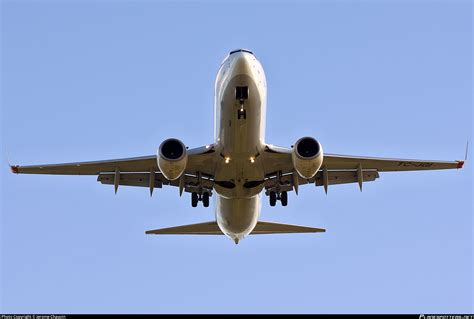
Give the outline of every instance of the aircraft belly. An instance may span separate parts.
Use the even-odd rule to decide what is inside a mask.
[[[256,60],[252,60],[234,67],[230,66],[226,72],[223,71],[216,84],[215,123],[216,145],[216,151],[219,155],[216,165],[214,177],[215,182],[214,189],[216,196],[216,219],[219,227],[223,233],[237,242],[245,236],[251,233],[257,223],[260,213],[260,194],[263,189],[264,173],[262,159],[264,141],[263,140],[265,125],[266,89],[264,74]],[[244,101],[245,116],[239,116],[239,112],[242,108],[241,101],[237,98],[236,87],[248,87],[248,96]]]
[[[232,239],[237,241],[241,239],[252,232],[256,225],[260,214],[261,205],[260,200],[260,194],[250,198],[238,198],[228,199],[218,195],[216,199],[216,219],[219,227],[223,233]]]
[[[263,168],[259,155],[262,149],[261,135],[262,115],[262,103],[259,90],[253,79],[249,75],[241,74],[230,79],[224,89],[220,102],[220,122],[218,136],[221,159],[217,163],[215,175],[215,180],[220,181],[231,182],[235,187],[223,187],[217,184],[215,186],[215,191],[219,194],[227,198],[238,198],[251,197],[260,193],[263,188],[263,184],[250,187],[245,187],[249,182],[262,181],[264,177]],[[249,90],[249,97],[244,103],[244,108],[246,111],[246,118],[238,118],[238,112],[241,107],[239,101],[235,96],[235,86],[248,86]]]
[[[229,81],[225,88],[220,101],[220,106],[221,110],[220,115],[220,128],[219,133],[220,143],[223,147],[225,152],[238,154],[243,153],[255,153],[257,146],[260,146],[261,108],[261,100],[259,90],[253,79],[250,76],[242,74],[236,76]],[[246,111],[246,119],[242,118],[238,119],[238,111],[241,107],[239,101],[235,96],[235,88],[238,86],[247,86],[249,90],[249,95],[248,99],[244,101],[244,108]]]

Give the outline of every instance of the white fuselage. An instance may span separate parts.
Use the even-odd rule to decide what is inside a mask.
[[[261,210],[260,194],[263,188],[264,172],[262,165],[262,156],[264,144],[266,99],[266,79],[262,66],[253,54],[245,52],[236,52],[229,55],[223,62],[218,72],[215,85],[215,140],[216,150],[220,156],[216,167],[215,178],[216,206],[215,204],[217,222],[221,230],[232,239],[237,242],[245,236],[252,232],[257,223]],[[240,101],[236,97],[236,87],[248,87],[248,99],[244,100],[243,108],[246,114],[245,118],[238,118],[238,113],[242,106]]]

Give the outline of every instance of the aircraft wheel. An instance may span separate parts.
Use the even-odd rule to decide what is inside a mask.
[[[204,207],[208,207],[209,205],[209,193],[205,192],[207,193],[204,193],[202,197],[203,205]]]
[[[282,206],[287,206],[288,202],[288,196],[286,191],[283,191],[281,194],[281,200],[280,198]]]
[[[192,195],[191,200],[192,198],[192,207],[197,207],[198,201],[199,201],[198,194],[195,192],[193,192]]]
[[[272,191],[272,193],[271,191],[269,196],[270,200],[270,206],[272,206],[272,207],[276,205],[276,199],[277,201],[276,194],[276,193]]]
[[[244,108],[243,110],[239,109],[238,112],[238,119],[240,120],[241,118],[246,119],[246,111]]]

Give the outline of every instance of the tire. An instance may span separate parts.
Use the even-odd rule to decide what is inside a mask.
[[[243,119],[241,118],[246,119],[246,112],[245,108],[244,110],[240,110],[239,108],[238,113],[238,120]]]
[[[271,191],[269,196],[270,202],[270,206],[272,206],[272,207],[276,205],[276,193],[272,191],[272,193]]]
[[[198,195],[196,192],[193,192],[192,195],[191,200],[192,198],[192,207],[197,207],[198,201],[199,200]]]
[[[281,194],[281,202],[282,206],[287,206],[288,202],[288,195],[286,191],[283,191]]]
[[[203,205],[204,207],[208,207],[209,205],[209,192],[208,194],[207,192],[203,194],[202,197]]]

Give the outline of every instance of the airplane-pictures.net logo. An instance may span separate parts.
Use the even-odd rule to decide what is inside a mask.
[[[421,314],[419,317],[419,319],[474,319],[474,315],[427,315]]]
[[[20,315],[16,314],[18,315],[3,315],[2,314],[1,319],[66,319],[66,316],[64,315],[36,315],[32,314],[24,315]]]

